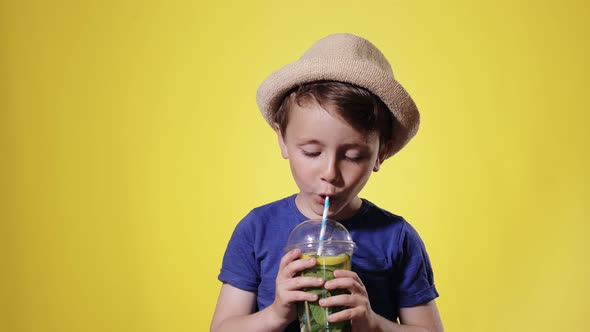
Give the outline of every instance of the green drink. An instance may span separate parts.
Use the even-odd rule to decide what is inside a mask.
[[[303,276],[322,278],[327,281],[334,279],[334,270],[351,270],[351,258],[355,245],[349,233],[343,225],[335,221],[327,219],[326,223],[324,240],[320,241],[321,220],[308,220],[300,224],[291,231],[286,249],[288,251],[297,248],[301,250],[301,259],[316,258],[316,265],[299,273]],[[328,322],[328,316],[347,307],[321,307],[317,301],[313,302],[306,301],[297,303],[298,316],[301,332],[351,332],[351,324],[350,320],[333,323]],[[310,292],[318,295],[318,300],[338,295],[350,293],[347,289],[336,289],[328,291],[323,287],[304,288],[303,291]]]
[[[328,316],[345,308],[346,307],[321,307],[318,302],[298,302],[298,317],[300,324],[301,332],[317,332],[321,331],[340,332],[351,332],[350,321],[343,321],[332,323],[327,321]],[[301,275],[305,276],[322,278],[326,281],[334,279],[333,271],[341,269],[350,270],[350,256],[346,254],[342,254],[338,256],[325,256],[309,255],[303,254],[301,258],[316,258],[317,262],[315,266],[302,272]],[[349,294],[348,290],[344,289],[336,289],[329,291],[322,287],[308,288],[305,291],[317,294],[319,299],[321,299],[342,294]]]

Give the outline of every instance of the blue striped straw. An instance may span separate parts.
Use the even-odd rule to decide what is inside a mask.
[[[318,249],[318,256],[322,255],[323,243],[325,239],[326,226],[327,222],[327,218],[329,206],[330,197],[328,195],[325,200],[325,202],[323,212],[322,220],[320,232],[320,237],[319,241],[320,241]]]

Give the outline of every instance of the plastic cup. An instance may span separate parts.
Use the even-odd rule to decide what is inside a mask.
[[[324,241],[319,242],[322,220],[308,220],[295,227],[291,232],[287,243],[286,252],[297,248],[301,250],[301,258],[316,258],[317,264],[313,267],[302,271],[300,275],[305,276],[320,277],[327,281],[334,278],[333,271],[340,269],[350,270],[352,254],[355,248],[355,244],[352,240],[349,233],[343,225],[335,221],[327,219]],[[335,323],[328,322],[328,316],[345,308],[343,307],[332,307],[324,308],[320,306],[318,302],[310,302],[306,301],[298,303],[297,308],[301,332],[351,332],[350,321],[343,321]],[[317,288],[307,288],[303,290],[317,294],[320,299],[341,294],[348,294],[348,289],[337,289],[329,291],[322,287]]]

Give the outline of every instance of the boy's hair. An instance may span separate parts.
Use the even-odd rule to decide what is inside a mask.
[[[277,123],[282,135],[286,132],[290,110],[295,103],[303,107],[306,103],[315,101],[326,110],[333,110],[355,129],[365,135],[376,131],[379,135],[379,157],[387,155],[391,146],[393,116],[390,110],[377,96],[365,89],[351,84],[333,81],[318,81],[300,85],[291,90],[282,101],[278,109],[273,115],[273,122]]]

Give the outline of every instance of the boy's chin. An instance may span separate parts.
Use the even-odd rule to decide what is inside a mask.
[[[299,210],[309,219],[321,219],[323,215],[323,203],[318,200],[317,197],[305,195],[299,193],[298,197],[296,200],[296,204]]]
[[[321,219],[323,215],[323,205],[319,204],[318,204],[315,202],[310,202],[308,206],[308,210],[310,210],[314,217],[309,219]]]

